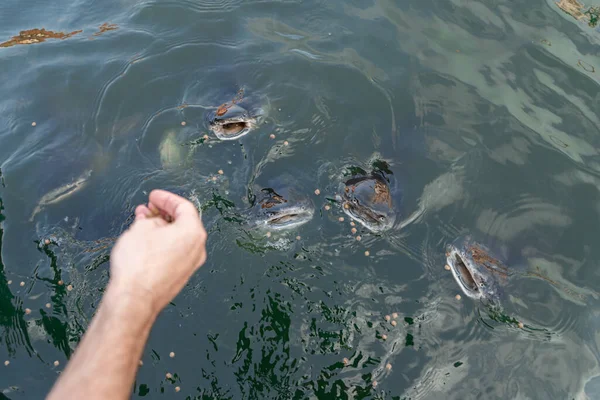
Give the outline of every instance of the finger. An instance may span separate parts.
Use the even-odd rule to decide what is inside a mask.
[[[172,217],[175,221],[180,220],[184,221],[194,218],[192,219],[199,220],[198,212],[195,206],[188,200],[182,197],[167,191],[161,190],[153,190],[150,194],[149,198],[150,202],[149,205],[150,207],[154,206],[161,211]]]
[[[136,218],[141,217],[148,217],[152,215],[152,213],[148,207],[144,205],[138,205],[135,210],[135,214]]]

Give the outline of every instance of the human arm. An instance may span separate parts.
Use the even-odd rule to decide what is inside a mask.
[[[98,310],[72,358],[48,396],[48,400],[69,399],[129,399],[139,360],[153,323],[162,309],[177,295],[192,275],[206,260],[205,242],[207,236],[197,211],[192,203],[169,192],[157,190],[150,194],[148,206],[139,206],[136,210],[136,219],[130,228],[119,238],[111,253],[111,277]]]

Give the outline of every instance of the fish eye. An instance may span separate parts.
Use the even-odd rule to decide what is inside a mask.
[[[355,198],[353,198],[352,201],[352,203],[358,205],[358,200]]]
[[[383,216],[379,216],[379,220],[380,222],[384,222],[385,221],[385,217]]]

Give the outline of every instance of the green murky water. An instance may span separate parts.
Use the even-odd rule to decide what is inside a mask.
[[[209,231],[208,262],[159,318],[147,345],[132,397],[208,399],[332,399],[336,398],[459,399],[600,399],[599,213],[600,199],[599,33],[593,21],[567,14],[552,1],[270,1],[134,0],[33,2],[8,0],[0,4],[0,42],[34,28],[74,35],[35,43],[39,30],[14,39],[28,44],[0,47],[1,92],[0,103],[0,399],[42,399],[64,367],[93,316],[108,278],[109,253],[115,238],[131,223],[133,210],[154,187],[172,190],[197,202]],[[503,289],[502,312],[466,298],[455,300],[460,288],[444,268],[445,245],[465,233],[487,238],[510,256],[511,277]],[[394,228],[378,236],[359,226],[353,235],[349,219],[334,201],[347,167],[367,168],[373,158],[386,159],[394,176],[398,216]],[[309,196],[318,210],[310,222],[292,231],[265,236],[242,223],[250,188],[282,175],[293,176],[295,189]],[[258,129],[236,142],[219,142],[208,130],[205,116],[218,105],[233,98],[240,88],[266,115]]]

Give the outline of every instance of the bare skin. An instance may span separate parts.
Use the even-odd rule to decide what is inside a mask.
[[[141,355],[152,326],[161,310],[179,293],[193,274],[207,260],[205,247],[207,236],[197,210],[191,202],[174,194],[159,189],[150,193],[148,205],[139,205],[135,212],[136,218],[130,228],[120,237],[111,253],[110,280],[100,306],[89,327],[68,365],[46,399],[129,399]]]

